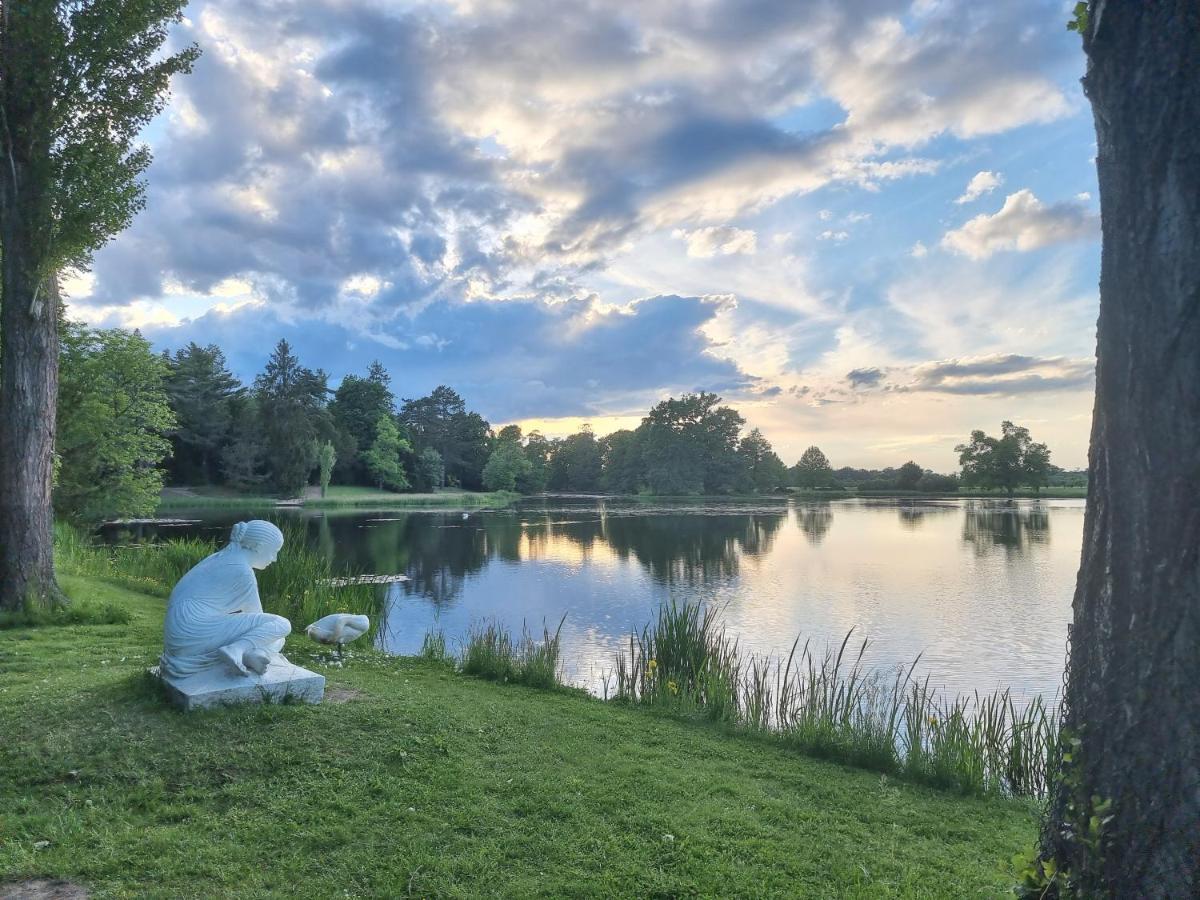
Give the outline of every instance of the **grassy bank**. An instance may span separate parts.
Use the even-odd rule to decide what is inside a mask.
[[[128,624],[0,631],[0,872],[10,879],[57,875],[87,885],[97,897],[331,896],[671,896],[952,897],[1001,895],[1011,881],[1003,862],[1035,837],[1031,809],[1013,802],[960,797],[801,757],[780,747],[627,706],[457,676],[445,664],[359,653],[345,669],[328,669],[308,658],[313,644],[293,637],[287,651],[297,661],[325,672],[337,704],[215,710],[186,716],[165,707],[144,672],[160,648],[163,601],[90,578],[64,577],[69,594],[128,610]]]
[[[158,507],[159,513],[177,509],[201,508],[256,509],[270,508],[282,504],[316,508],[349,507],[481,508],[506,506],[519,496],[510,492],[475,492],[449,489],[430,493],[401,493],[356,486],[330,486],[325,497],[311,496],[292,498],[261,494],[240,494],[224,488],[197,486],[164,488]]]

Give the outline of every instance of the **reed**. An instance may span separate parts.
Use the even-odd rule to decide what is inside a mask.
[[[1040,697],[1020,708],[1009,692],[946,699],[913,676],[920,657],[891,675],[867,667],[868,640],[852,644],[853,628],[838,646],[817,654],[797,639],[785,660],[739,655],[737,642],[727,635],[714,608],[672,603],[661,606],[656,621],[630,636],[628,647],[616,655],[614,700],[664,706],[678,711],[697,712],[741,730],[765,734],[804,753],[968,793],[1044,797],[1049,761],[1057,737],[1058,721]]]
[[[544,689],[552,689],[563,685],[561,673],[561,629],[565,619],[565,615],[552,635],[544,625],[542,640],[537,641],[523,624],[521,638],[514,640],[510,633],[496,622],[490,621],[474,626],[469,632],[460,667],[464,674],[501,682],[511,682]]]

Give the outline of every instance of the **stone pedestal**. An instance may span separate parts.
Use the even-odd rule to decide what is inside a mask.
[[[164,676],[156,665],[149,671],[161,681],[171,701],[185,711],[221,705],[270,702],[276,703],[291,702],[320,703],[324,697],[325,677],[280,658],[270,664],[263,674],[237,675],[223,668],[215,668],[182,678]]]

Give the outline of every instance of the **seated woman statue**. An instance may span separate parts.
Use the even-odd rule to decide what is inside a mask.
[[[287,618],[263,612],[254,572],[274,562],[284,542],[282,532],[270,522],[259,520],[235,524],[228,546],[204,559],[179,579],[169,598],[164,628],[164,651],[159,662],[164,675],[181,678],[222,665],[242,675],[261,674],[278,657],[292,626]]]

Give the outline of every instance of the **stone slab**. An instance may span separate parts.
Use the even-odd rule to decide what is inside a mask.
[[[270,702],[274,703],[291,702],[320,703],[324,697],[325,677],[282,659],[273,662],[263,674],[238,675],[218,668],[181,678],[164,676],[156,665],[149,672],[161,681],[172,703],[186,711],[223,705]]]

